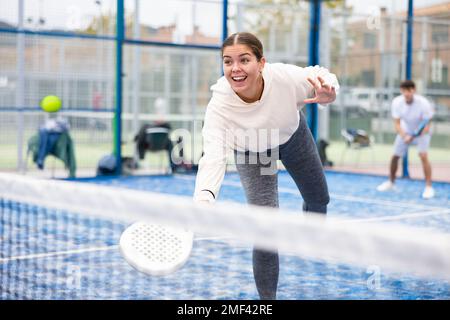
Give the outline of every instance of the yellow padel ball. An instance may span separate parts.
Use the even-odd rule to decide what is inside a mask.
[[[49,95],[45,97],[44,97],[41,102],[40,105],[43,110],[47,112],[56,112],[60,110],[62,103],[59,97],[58,97],[54,95]]]

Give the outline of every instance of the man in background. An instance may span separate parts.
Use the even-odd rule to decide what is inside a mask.
[[[401,95],[393,99],[391,107],[392,115],[397,135],[394,144],[394,153],[391,159],[390,165],[389,180],[376,187],[378,191],[386,191],[395,189],[395,182],[399,159],[404,157],[410,145],[417,145],[418,152],[422,165],[426,183],[422,196],[426,200],[434,197],[435,193],[432,187],[432,172],[431,165],[428,158],[428,151],[431,139],[430,123],[434,113],[433,108],[429,101],[424,97],[416,93],[415,83],[410,80],[406,80],[401,83],[400,87]]]

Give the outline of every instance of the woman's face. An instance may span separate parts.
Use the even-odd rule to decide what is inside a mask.
[[[262,72],[265,63],[265,59],[263,56],[259,62],[256,57],[248,46],[241,44],[237,44],[225,47],[223,53],[223,65],[225,77],[230,84],[233,90],[246,102],[252,102],[256,101],[260,98],[263,89]]]

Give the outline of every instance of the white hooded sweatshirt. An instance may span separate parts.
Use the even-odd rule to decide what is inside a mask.
[[[232,150],[262,152],[276,147],[287,142],[297,129],[299,124],[299,109],[303,107],[303,100],[314,96],[314,87],[307,81],[307,77],[315,79],[319,76],[323,78],[325,83],[333,87],[338,93],[339,86],[336,76],[320,66],[302,68],[297,66],[279,63],[272,64],[266,63],[263,70],[264,89],[260,100],[252,103],[246,103],[234,92],[225,77],[221,77],[211,88],[213,94],[206,111],[202,133],[203,139],[203,155],[199,163],[194,196],[194,201],[203,201],[214,202],[217,197],[225,174],[228,153]]]

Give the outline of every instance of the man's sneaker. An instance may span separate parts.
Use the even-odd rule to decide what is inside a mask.
[[[384,182],[377,187],[377,191],[381,191],[382,192],[392,190],[394,190],[396,185],[389,180]]]
[[[426,186],[423,192],[422,197],[425,199],[429,199],[434,197],[435,193],[434,189],[430,186]]]

